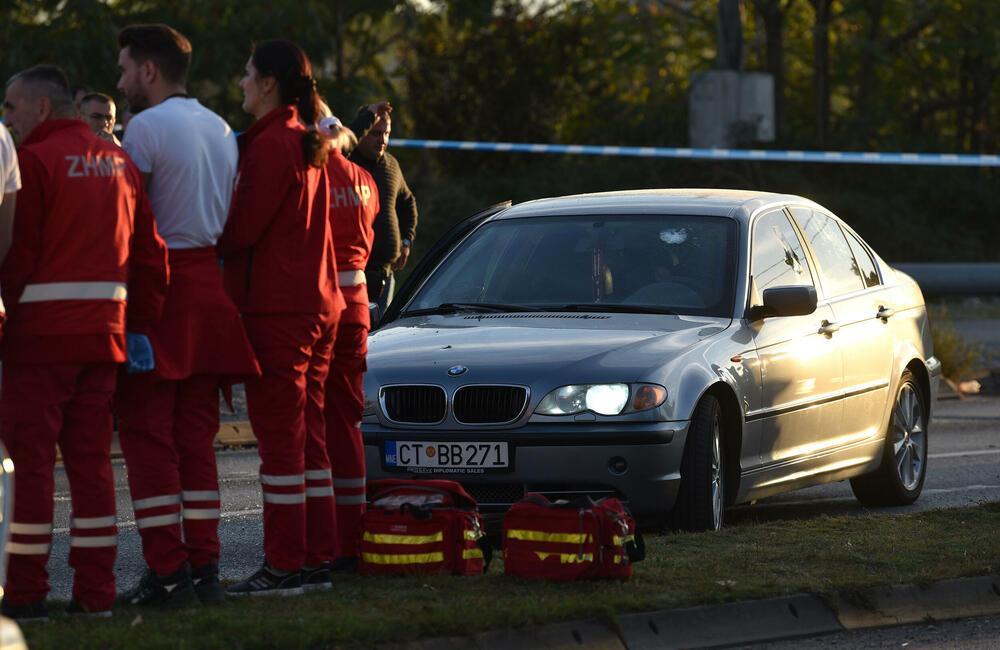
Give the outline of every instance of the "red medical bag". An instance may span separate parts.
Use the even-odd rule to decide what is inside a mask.
[[[519,577],[567,580],[601,577],[612,578],[627,578],[633,574],[633,563],[644,558],[644,546],[633,519],[617,498],[605,498],[595,502],[590,499],[551,502],[540,494],[529,493],[504,515],[502,544],[505,574]]]
[[[422,575],[443,572],[465,575],[481,574],[484,570],[484,557],[478,541],[483,535],[483,524],[475,501],[457,482],[446,480],[383,479],[367,483],[368,506],[362,520],[360,573],[370,575]]]

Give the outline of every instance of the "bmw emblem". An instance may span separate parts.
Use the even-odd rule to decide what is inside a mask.
[[[467,367],[459,365],[455,365],[448,369],[447,374],[450,376],[455,377],[463,374],[468,371]]]

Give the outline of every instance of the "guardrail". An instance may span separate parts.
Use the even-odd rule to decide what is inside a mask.
[[[911,276],[916,280],[925,296],[931,296],[955,294],[1000,294],[1000,263],[890,263],[893,267]]]

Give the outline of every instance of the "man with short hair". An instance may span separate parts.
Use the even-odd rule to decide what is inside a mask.
[[[79,111],[81,119],[87,123],[94,134],[120,146],[120,143],[113,133],[116,114],[116,106],[114,101],[110,96],[103,93],[95,92],[83,97],[79,103]]]
[[[415,197],[408,187],[396,158],[386,150],[391,129],[391,119],[388,112],[380,112],[367,135],[359,138],[358,146],[350,156],[350,160],[358,164],[372,175],[379,189],[380,209],[374,221],[374,243],[365,272],[367,281],[369,300],[376,302],[383,313],[394,295],[394,271],[403,269],[408,260],[417,225],[417,209]]]
[[[47,620],[45,601],[49,588],[46,567],[53,534],[53,472],[58,444],[70,486],[71,504],[69,564],[75,569],[72,599],[66,613],[108,616],[116,591],[113,569],[117,548],[114,479],[111,466],[112,415],[110,405],[120,362],[128,361],[129,371],[150,370],[152,359],[147,336],[160,316],[167,283],[166,246],[158,236],[140,172],[120,148],[94,136],[77,115],[64,72],[54,66],[35,66],[13,77],[6,87],[5,116],[20,144],[18,152],[22,186],[17,201],[12,245],[0,272],[9,319],[1,348],[3,369],[0,392],[0,435],[16,467],[7,582],[1,607],[3,615],[20,620]]]
[[[134,114],[123,137],[123,146],[145,177],[159,232],[169,247],[171,282],[160,324],[151,336],[157,367],[152,374],[122,378],[114,401],[119,418],[119,439],[125,457],[135,516],[148,569],[138,586],[119,598],[129,606],[176,606],[221,600],[222,588],[218,578],[220,501],[214,443],[219,427],[219,388],[228,392],[231,384],[260,372],[238,312],[223,288],[215,247],[226,221],[237,168],[237,147],[234,133],[225,121],[185,93],[186,76],[191,60],[191,45],[185,37],[165,24],[127,26],[119,35],[119,88]]]

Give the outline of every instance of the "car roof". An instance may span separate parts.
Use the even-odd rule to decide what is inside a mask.
[[[795,195],[743,190],[698,188],[681,189],[655,189],[620,191],[573,195],[533,200],[515,205],[496,215],[496,219],[519,218],[533,216],[548,216],[590,214],[639,214],[648,213],[729,216],[746,222],[759,209],[774,205],[796,204],[820,207],[809,200]]]

